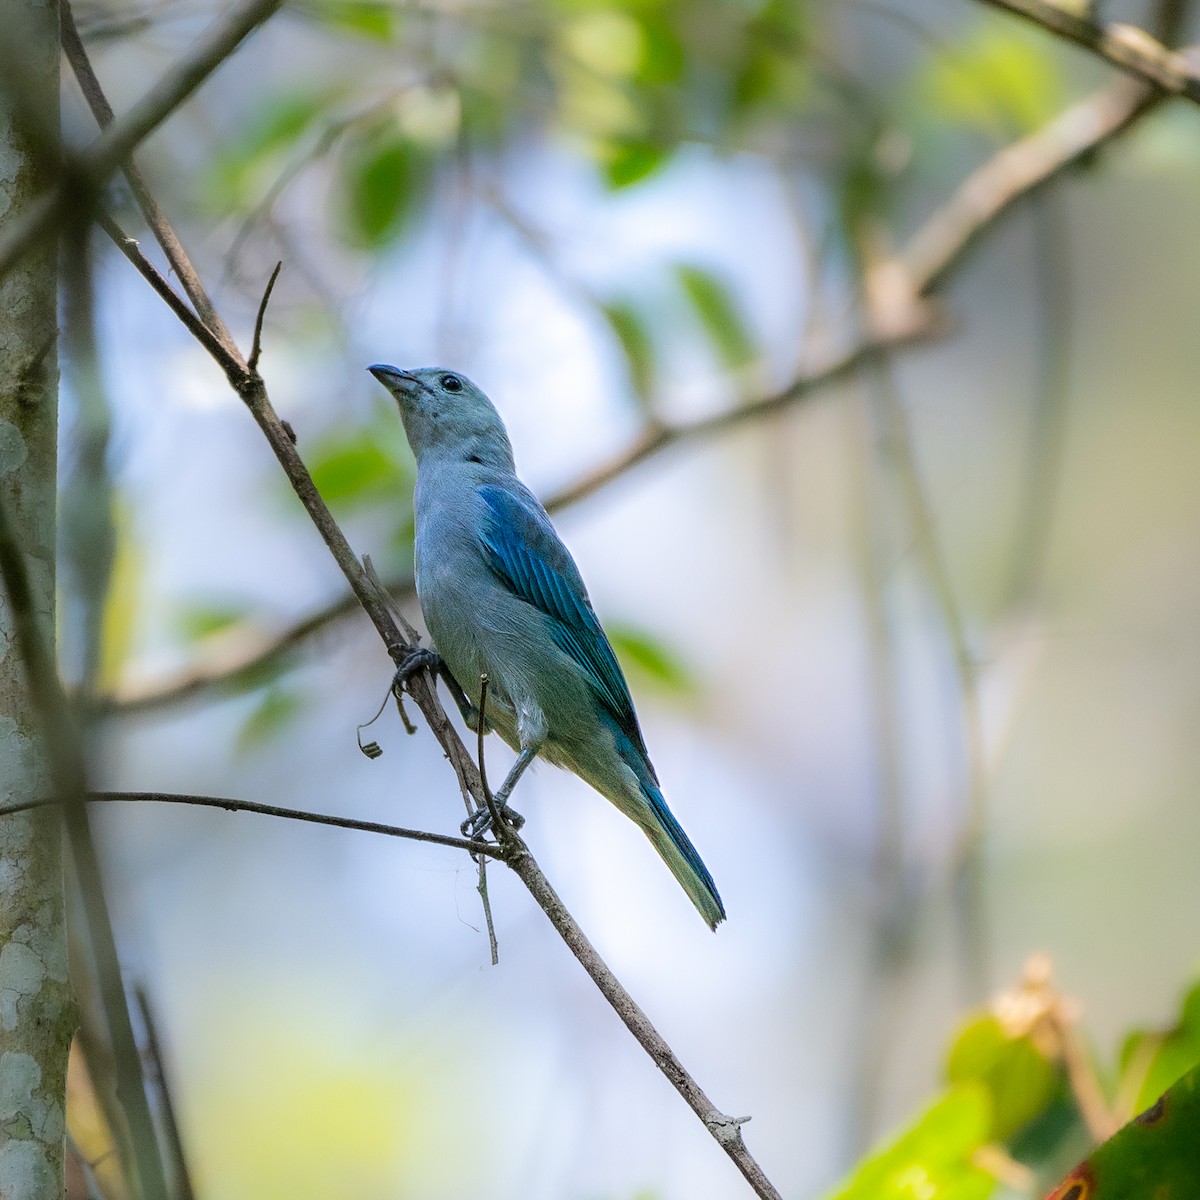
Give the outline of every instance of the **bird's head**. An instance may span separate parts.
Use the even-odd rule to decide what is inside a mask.
[[[429,456],[471,461],[513,471],[511,446],[501,418],[484,392],[462,374],[442,368],[424,368],[404,370],[385,364],[376,364],[366,368],[396,399],[409,443],[419,464]]]

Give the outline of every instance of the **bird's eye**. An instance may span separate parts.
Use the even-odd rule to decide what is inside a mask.
[[[462,381],[456,376],[452,374],[446,374],[441,377],[440,382],[441,387],[447,392],[456,393],[463,391]]]

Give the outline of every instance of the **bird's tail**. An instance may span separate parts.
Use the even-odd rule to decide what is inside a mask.
[[[712,878],[692,843],[669,809],[660,790],[650,778],[640,780],[641,791],[649,807],[635,818],[711,929],[726,918],[725,910]]]

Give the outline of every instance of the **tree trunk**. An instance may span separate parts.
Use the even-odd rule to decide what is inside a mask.
[[[0,817],[0,1200],[60,1200],[63,1193],[65,1086],[68,1049],[74,1026],[74,1009],[68,980],[59,816],[53,808]],[[0,283],[0,496],[28,565],[37,615],[49,646],[54,634],[56,457],[56,250],[52,239],[28,253]],[[51,185],[59,98],[57,9],[50,0],[0,0],[0,28],[9,48],[0,67],[0,228],[19,220],[32,200]],[[0,588],[0,805],[47,796],[51,789],[48,749],[40,735],[23,664],[13,639],[12,611]],[[19,114],[30,113],[34,129]]]

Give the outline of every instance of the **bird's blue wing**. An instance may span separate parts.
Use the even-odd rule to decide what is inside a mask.
[[[594,613],[576,565],[539,504],[530,497],[493,485],[482,485],[478,490],[487,510],[483,531],[483,546],[489,567],[510,591],[552,618],[553,639],[585,672],[595,694],[646,759],[647,755],[630,694],[612,649]]]

